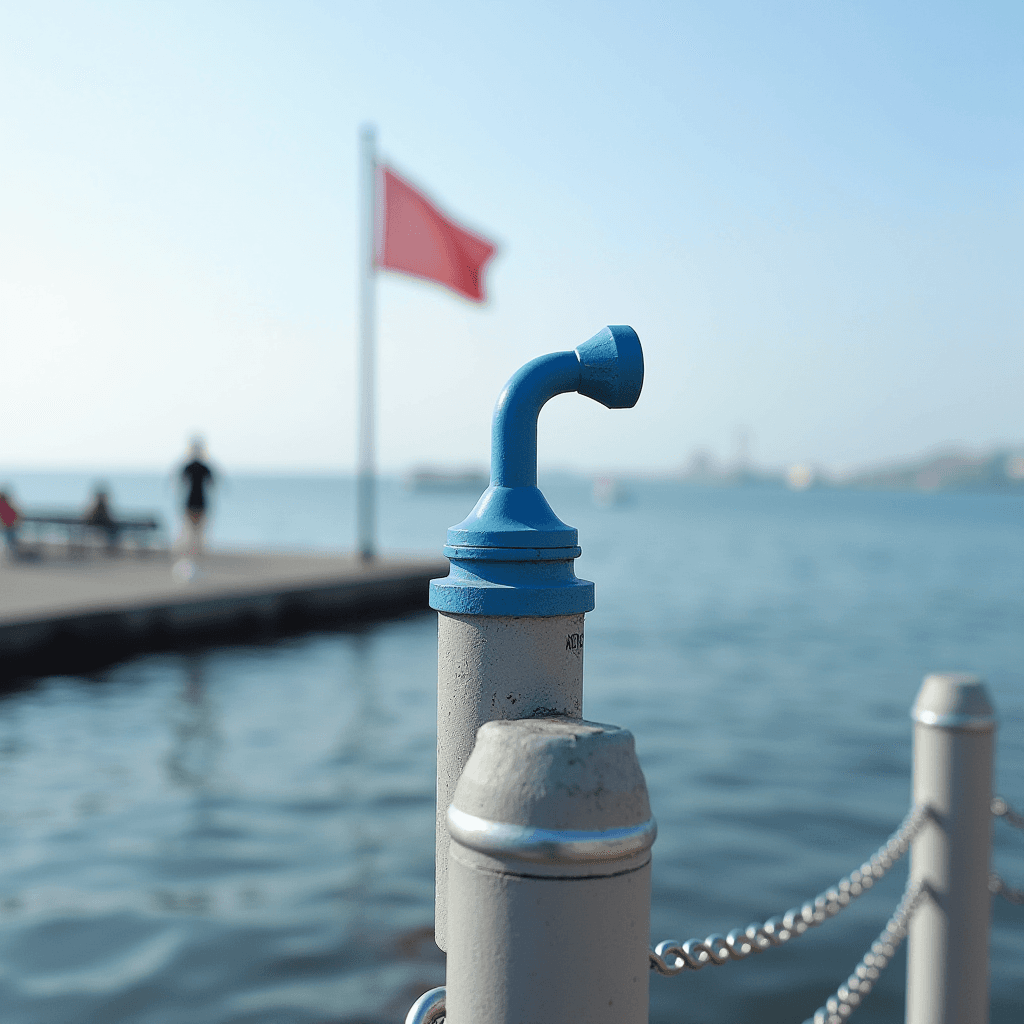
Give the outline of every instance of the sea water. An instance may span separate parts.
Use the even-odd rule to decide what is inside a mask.
[[[443,958],[432,942],[436,625],[425,613],[369,627],[141,657],[86,676],[27,680],[0,699],[0,1019],[6,1024],[293,1024],[401,1021],[415,996],[444,980]],[[698,488],[654,480],[619,486],[616,505],[594,504],[589,482],[564,478],[543,483],[555,512],[581,532],[578,574],[597,583],[597,607],[586,624],[585,715],[633,731],[660,830],[654,849],[652,940],[722,934],[800,905],[859,865],[882,843],[909,807],[911,707],[924,673],[939,670],[974,670],[986,679],[1000,718],[995,787],[1020,808],[1024,801],[1024,499],[1017,497]],[[802,1022],[843,982],[889,917],[906,879],[905,861],[843,913],[782,948],[695,974],[651,979],[653,1022]],[[342,549],[353,536],[353,492],[347,480],[255,477],[223,479],[211,525],[211,543],[226,547]],[[385,549],[439,552],[446,527],[464,518],[476,495],[417,493],[386,481],[381,492],[381,540]],[[994,898],[991,970],[994,1023],[1024,1020],[1024,910]],[[23,505],[85,504],[92,479],[84,474],[11,474]],[[115,507],[162,511],[174,531],[174,488],[164,478],[108,475]],[[902,1021],[905,966],[901,951],[854,1019],[864,1024]],[[995,822],[994,866],[1010,881],[1024,886],[1024,835]]]

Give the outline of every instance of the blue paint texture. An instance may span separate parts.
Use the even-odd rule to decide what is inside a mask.
[[[631,408],[638,400],[643,384],[644,364],[639,338],[629,326],[609,326],[573,351],[553,353],[533,359],[514,374],[498,397],[492,420],[491,483],[464,522],[450,528],[444,552],[451,562],[450,576],[430,582],[430,607],[447,613],[512,616],[554,616],[590,611],[594,606],[594,585],[574,575],[573,561],[581,552],[576,529],[560,521],[537,486],[537,421],[543,404],[558,394],[577,391],[609,408]]]

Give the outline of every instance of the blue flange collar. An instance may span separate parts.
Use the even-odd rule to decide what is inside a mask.
[[[451,561],[450,576],[430,582],[430,607],[447,613],[505,616],[555,616],[591,611],[594,606],[594,584],[574,576],[573,561],[580,553],[577,531],[557,518],[537,486],[537,420],[541,407],[556,394],[577,391],[610,408],[629,408],[636,404],[643,384],[643,357],[639,339],[631,327],[612,325],[573,351],[553,353],[528,362],[509,380],[498,399],[492,423],[491,483],[465,521],[449,529],[444,553]]]

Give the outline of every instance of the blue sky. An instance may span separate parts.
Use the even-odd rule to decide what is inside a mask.
[[[737,431],[747,430],[757,462],[853,466],[955,442],[976,446],[1023,440],[1024,354],[1024,8],[1016,4],[620,4],[6,3],[0,40],[0,330],[3,337],[5,425],[0,465],[162,468],[177,459],[190,432],[202,430],[225,469],[352,469],[355,453],[357,133],[363,121],[376,123],[382,155],[459,217],[502,245],[488,279],[491,302],[479,308],[423,283],[383,274],[378,287],[380,462],[389,471],[427,463],[486,464],[490,410],[504,380],[528,357],[577,345],[605,323],[632,323],[646,346],[648,383],[636,409],[611,413],[575,395],[555,399],[541,417],[541,462],[550,468],[673,471],[698,447],[729,458]]]

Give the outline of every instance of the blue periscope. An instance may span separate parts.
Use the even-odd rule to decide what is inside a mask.
[[[491,483],[467,518],[449,529],[444,554],[451,560],[450,576],[430,582],[430,608],[453,614],[526,617],[566,615],[590,611],[594,606],[594,584],[575,577],[573,561],[581,554],[577,530],[560,521],[537,486],[537,419],[544,404],[559,393],[578,392],[612,409],[634,407],[641,393],[644,371],[642,348],[636,332],[628,326],[608,326],[573,351],[553,353],[533,359],[513,375],[498,398],[493,415],[491,442]]]

